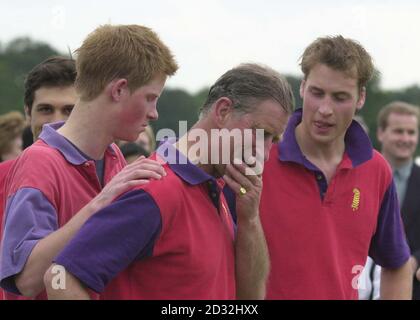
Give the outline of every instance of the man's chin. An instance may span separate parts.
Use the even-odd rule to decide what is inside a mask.
[[[402,163],[411,161],[413,157],[413,155],[399,155],[401,156],[397,156],[396,158],[398,161]]]
[[[38,139],[41,132],[41,129],[37,130],[39,129],[34,129],[33,132],[33,140],[34,142]]]
[[[213,177],[217,179],[223,177],[226,171],[226,165],[215,165],[214,168],[212,175]]]

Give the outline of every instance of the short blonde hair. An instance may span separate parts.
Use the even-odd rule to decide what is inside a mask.
[[[10,147],[11,147],[10,143],[16,138],[21,135],[22,135],[25,124],[25,120],[23,115],[21,113],[16,111],[13,111],[0,116],[0,161],[2,156],[6,153],[10,152]]]
[[[306,48],[301,58],[301,69],[306,80],[312,68],[319,63],[324,64],[335,70],[341,71],[350,76],[356,78],[358,82],[359,90],[366,86],[367,82],[373,77],[374,71],[374,67],[371,55],[358,43],[354,40],[338,35],[338,36],[318,38]]]
[[[128,87],[132,91],[146,84],[159,74],[170,76],[177,72],[178,66],[170,50],[159,38],[157,34],[150,29],[146,27],[138,25],[103,25],[94,30],[84,41],[81,47],[76,50],[77,57],[76,62],[77,77],[75,82],[76,88],[82,100],[89,101],[97,97],[103,90],[108,83],[117,78],[126,78],[128,81]]]

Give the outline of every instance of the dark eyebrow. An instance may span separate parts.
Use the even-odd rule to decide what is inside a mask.
[[[337,92],[333,92],[332,94],[336,96],[339,95],[347,95],[345,96],[349,97],[352,95],[345,91],[339,91]],[[323,92],[324,90],[318,87],[311,85],[308,87],[310,90],[314,90],[318,91]]]
[[[35,106],[36,108],[43,107],[54,107],[50,104],[45,103],[42,103],[38,104]]]
[[[310,85],[309,88],[311,90],[324,91],[322,89],[312,85]]]

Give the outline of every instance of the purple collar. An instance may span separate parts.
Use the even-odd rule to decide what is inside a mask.
[[[85,155],[75,146],[68,140],[63,136],[56,131],[65,123],[62,121],[60,122],[52,123],[43,125],[42,131],[39,137],[43,141],[50,146],[58,150],[64,157],[67,161],[73,165],[81,165],[87,161],[92,160]],[[115,153],[111,146],[106,149],[114,154]]]
[[[358,166],[371,159],[373,155],[373,148],[370,139],[358,122],[353,120],[345,135],[345,152],[349,157],[352,163],[353,168]],[[282,141],[278,145],[279,151],[279,160],[293,162],[300,164],[311,170],[316,169],[315,166],[308,161],[303,154],[297,142],[295,134],[295,130],[297,126],[302,120],[302,108],[295,111],[289,120],[287,127],[284,133]]]
[[[212,181],[216,183],[216,179],[189,161],[185,155],[184,155],[177,149],[171,144],[176,140],[170,139],[160,144],[156,152],[156,153],[166,161],[171,169],[183,180],[191,185],[196,185],[201,184],[208,181]]]

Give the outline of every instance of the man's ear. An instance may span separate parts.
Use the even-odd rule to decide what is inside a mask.
[[[359,98],[357,102],[356,108],[357,110],[361,110],[365,103],[366,99],[366,87],[362,87],[359,94]]]
[[[377,131],[377,139],[382,145],[383,141],[384,130],[378,126]]]
[[[226,97],[222,97],[215,101],[212,108],[213,110],[213,115],[214,121],[217,125],[218,127],[222,128],[231,115],[234,110],[234,106],[232,100]]]
[[[306,82],[304,79],[301,81],[299,92],[301,98],[303,99],[304,91],[304,89]]]
[[[25,105],[24,108],[25,117],[28,123],[29,121],[30,123],[31,117],[31,111],[27,105]]]
[[[120,102],[129,92],[128,83],[127,79],[118,79],[109,83],[107,87],[107,90],[109,93],[110,98],[115,102]]]

